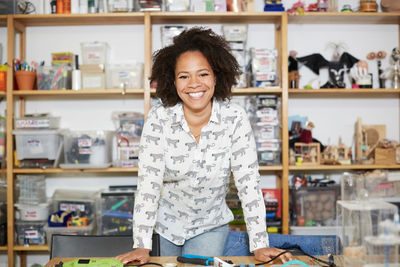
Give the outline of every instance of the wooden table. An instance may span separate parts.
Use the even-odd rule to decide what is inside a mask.
[[[179,263],[176,261],[176,257],[151,257],[151,262],[159,263],[165,266],[166,263],[177,263],[177,267],[192,266],[198,266],[198,265]],[[226,257],[218,257],[224,259],[228,259],[232,261],[236,264],[243,263],[248,264],[253,263],[257,264],[260,261],[256,261],[253,256],[230,256]],[[53,267],[61,261],[64,262],[75,259],[76,258],[52,258],[44,267]],[[296,256],[293,258],[300,260],[304,262],[308,265],[321,266],[318,264],[312,259],[306,256]],[[335,256],[335,262],[337,266],[343,266],[340,256]],[[274,264],[279,265],[283,264],[279,261],[274,261],[271,265]],[[321,256],[317,257],[323,260],[327,260],[327,256]]]

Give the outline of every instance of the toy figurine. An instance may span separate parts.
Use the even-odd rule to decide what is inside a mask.
[[[289,15],[303,15],[305,11],[306,10],[305,5],[303,1],[299,1],[295,3],[294,3],[292,7],[289,9],[287,11]]]
[[[283,5],[280,0],[266,0],[264,8],[264,11],[283,11],[285,10]]]
[[[289,52],[288,64],[289,80],[289,87],[292,88],[298,88],[299,82],[299,78],[300,78],[298,70],[298,62],[296,56],[297,56],[297,52],[292,50],[292,51]]]
[[[319,70],[324,67],[328,67],[329,75],[329,80],[320,88],[345,88],[344,77],[344,72],[351,67],[360,60],[350,54],[346,52],[341,53],[342,45],[333,43],[331,44],[334,48],[334,52],[331,61],[326,60],[322,55],[317,53],[302,57],[297,57],[298,61],[302,63],[309,68],[316,74],[319,75]]]
[[[383,72],[381,68],[381,60],[385,58],[386,56],[386,52],[384,51],[378,51],[377,53],[373,52],[371,52],[367,54],[367,58],[368,60],[372,60],[377,59],[378,74],[379,80],[379,88],[385,88],[384,81],[384,80],[381,76]]]
[[[392,65],[393,66],[388,68],[379,76],[385,79],[391,79],[392,83],[392,88],[395,89],[399,89],[400,87],[400,49],[398,48],[394,48],[391,55],[390,60]]]

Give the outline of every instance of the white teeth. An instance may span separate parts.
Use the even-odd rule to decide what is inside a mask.
[[[203,92],[197,92],[195,93],[189,93],[190,96],[196,98],[200,97],[205,93]]]

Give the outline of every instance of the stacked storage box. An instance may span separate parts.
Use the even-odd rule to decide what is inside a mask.
[[[245,88],[248,84],[246,74],[246,53],[247,33],[248,29],[247,25],[243,25],[237,24],[239,25],[222,25],[222,29],[224,37],[229,43],[231,47],[231,51],[238,63],[240,67],[242,73],[237,82],[239,83],[235,86],[238,88]]]
[[[105,89],[106,85],[105,72],[105,65],[108,64],[109,51],[110,49],[107,43],[103,42],[94,42],[90,43],[81,43],[82,60],[82,64],[80,67],[82,78],[81,76],[82,84],[81,89]]]
[[[56,167],[62,150],[61,136],[58,129],[60,118],[58,117],[52,117],[48,114],[34,114],[30,115],[26,115],[23,117],[15,119],[15,129],[13,133],[15,136],[18,166],[24,168],[39,168]]]
[[[133,167],[138,165],[138,160],[140,139],[143,127],[144,117],[142,113],[132,112],[118,112],[113,115],[114,120],[118,126],[115,136],[116,138],[116,143],[113,155],[113,165],[116,167]]]
[[[63,189],[57,189],[52,196],[52,210],[53,212],[50,216],[47,223],[44,228],[47,236],[48,243],[51,244],[51,239],[53,234],[76,235],[90,235],[95,231],[96,221],[95,217],[96,215],[96,207],[95,202],[98,194],[94,191],[73,190]],[[61,219],[64,214],[70,214],[70,219],[66,222]]]
[[[42,175],[17,175],[16,188],[19,196],[16,205],[16,219],[15,223],[16,239],[15,241],[17,245],[43,245],[46,241],[44,229],[48,216],[49,208],[46,198],[46,190],[45,177]]]
[[[59,164],[62,169],[75,169],[98,168],[108,168],[111,164],[111,155],[112,139],[114,132],[112,131],[95,130],[87,131],[67,131],[63,131],[64,147],[64,163]]]
[[[280,117],[279,113],[280,109],[280,99],[273,95],[259,95],[257,98],[256,110],[255,115],[251,119],[257,147],[258,158],[260,166],[273,165],[277,165],[281,164],[281,150],[280,127]]]
[[[132,225],[133,215],[134,199],[136,191],[136,186],[110,186],[109,191],[102,192],[100,197],[98,223],[98,233],[102,235],[132,235]]]

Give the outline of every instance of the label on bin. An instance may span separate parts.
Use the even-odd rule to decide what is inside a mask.
[[[50,121],[47,119],[32,120],[28,119],[24,119],[22,120],[16,120],[16,128],[49,128],[50,126]]]
[[[37,139],[31,138],[27,140],[27,146],[29,150],[30,153],[35,154],[39,154],[43,153],[43,148],[39,139]]]
[[[92,143],[92,139],[88,138],[81,138],[83,139],[78,139],[79,154],[90,154],[92,153],[91,149]]]

